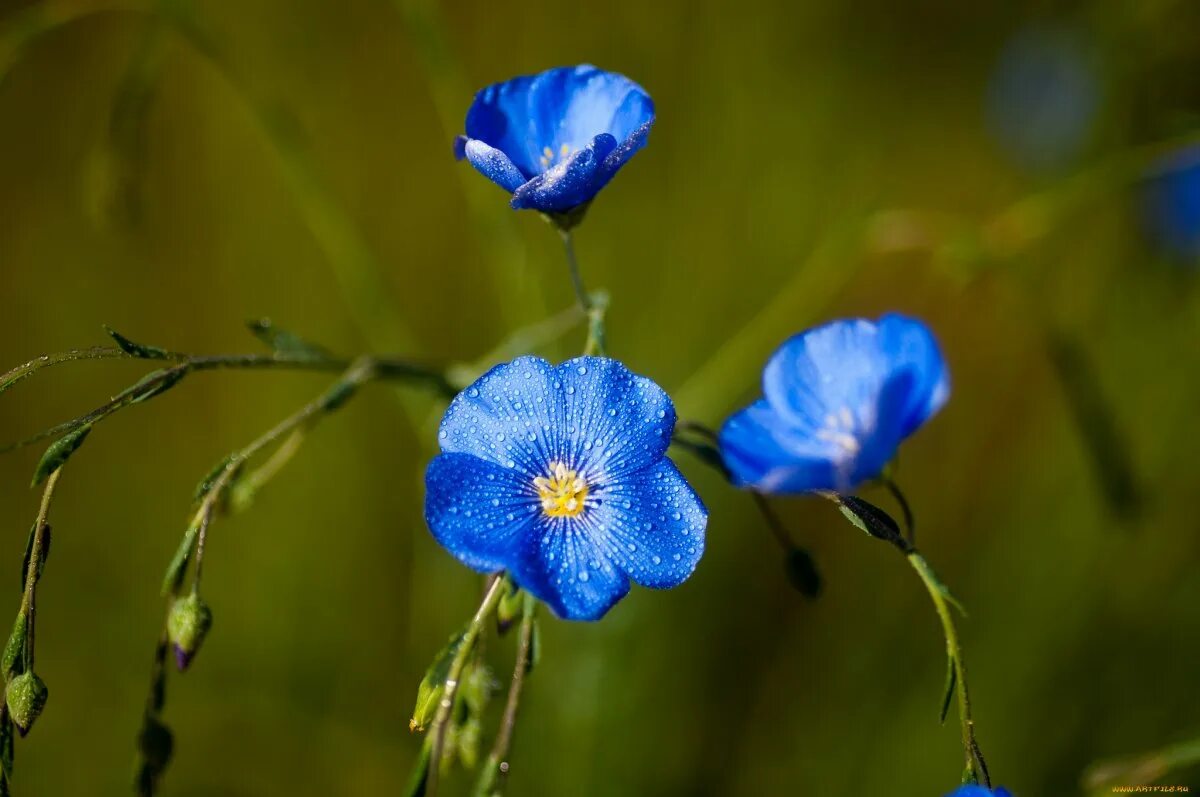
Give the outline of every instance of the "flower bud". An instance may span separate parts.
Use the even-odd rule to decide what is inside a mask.
[[[510,581],[503,587],[504,591],[497,605],[496,614],[497,631],[503,635],[521,615],[524,600],[523,591]]]
[[[44,708],[48,695],[48,690],[42,679],[32,672],[25,672],[11,679],[6,689],[6,701],[9,712],[21,736],[25,736]]]
[[[188,596],[176,599],[170,610],[167,623],[168,637],[174,651],[177,666],[180,671],[186,670],[194,656],[198,651],[212,624],[212,614],[207,605],[196,592],[191,592]]]

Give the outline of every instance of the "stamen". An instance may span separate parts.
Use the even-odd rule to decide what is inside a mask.
[[[548,466],[549,476],[537,476],[531,481],[537,492],[543,512],[550,517],[576,517],[586,509],[586,498],[588,494],[588,484],[577,472],[568,468],[564,463],[556,462]]]

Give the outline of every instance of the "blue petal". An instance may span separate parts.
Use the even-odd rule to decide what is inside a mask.
[[[671,461],[665,457],[655,465],[597,492],[594,505],[579,518],[608,559],[640,585],[653,588],[669,588],[679,585],[693,573],[703,553],[707,512],[699,498]]]
[[[468,138],[482,141],[506,154],[513,163],[528,179],[541,171],[539,163],[542,147],[536,138],[532,120],[529,115],[530,100],[529,91],[535,78],[531,76],[524,76],[487,87],[478,92],[466,116],[465,129]]]
[[[451,401],[439,428],[439,442],[443,452],[468,453],[506,468],[515,469],[528,479],[545,474],[551,461],[573,464],[567,457],[566,434],[561,386],[556,387],[555,368],[539,357],[525,356],[494,367]]]
[[[750,488],[763,493],[793,494],[838,488],[839,450],[813,436],[794,432],[765,400],[761,399],[730,417],[719,432],[719,447],[725,464],[737,486]]]
[[[913,377],[909,395],[902,404],[901,438],[909,436],[946,403],[950,392],[949,373],[937,342],[929,328],[923,322],[896,314],[883,316],[878,325],[880,351],[896,370],[907,369]]]
[[[858,319],[832,322],[797,335],[785,342],[770,359],[763,373],[763,393],[771,407],[792,427],[815,431],[826,425],[829,416],[840,414],[843,408],[858,416],[871,407],[888,374],[887,363],[880,357],[875,324]]]
[[[993,790],[977,785],[963,785],[945,797],[1013,797],[1007,789],[1000,787]]]
[[[670,443],[676,419],[673,403],[665,391],[650,379],[633,373],[616,359],[585,356],[566,361],[555,369],[555,384],[562,384],[562,416],[569,442],[568,461],[590,482],[596,485],[616,483],[628,474],[643,470],[659,461],[664,455]]]
[[[654,121],[653,117],[632,131],[630,136],[624,139],[603,161],[598,178],[598,188],[602,187],[608,183],[615,174],[635,153],[646,145],[649,133]]]
[[[517,190],[527,180],[504,153],[479,140],[469,139],[464,146],[465,156],[476,170],[495,183],[511,193]]]
[[[512,563],[510,572],[518,584],[551,607],[557,616],[570,620],[598,620],[629,591],[629,579],[624,572],[608,560],[585,524],[566,518],[547,518],[537,525],[538,534],[527,535],[525,547]]]
[[[650,466],[663,456],[670,441],[676,417],[673,405],[666,393],[651,380],[634,374],[616,360],[598,357],[577,357],[556,367],[538,357],[522,357],[492,369],[454,399],[445,413],[438,435],[443,452],[469,453],[504,467],[518,470],[528,478],[547,474],[550,464],[561,462],[597,485]]]
[[[488,573],[506,569],[532,537],[538,538],[535,527],[541,516],[539,505],[527,482],[512,470],[467,454],[450,453],[436,456],[427,467],[425,514],[427,523],[436,540],[461,562],[478,571]]]
[[[601,169],[604,159],[618,146],[615,138],[605,132],[596,136],[592,143],[520,186],[513,194],[511,205],[514,209],[530,208],[546,212],[559,212],[569,210],[591,200],[605,183]]]

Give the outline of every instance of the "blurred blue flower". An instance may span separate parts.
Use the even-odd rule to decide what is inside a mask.
[[[466,135],[457,138],[454,151],[459,159],[466,157],[480,173],[513,194],[511,204],[514,209],[530,208],[551,214],[562,214],[589,203],[633,154],[645,145],[654,117],[654,103],[642,88],[624,76],[587,65],[551,69],[534,76],[522,76],[478,91],[466,117]]]
[[[1040,171],[1053,170],[1068,166],[1080,155],[1094,127],[1103,93],[1092,48],[1081,32],[1066,28],[1036,26],[1022,29],[1006,43],[991,76],[987,96],[987,113],[990,130],[1010,156],[1024,167]]]
[[[1004,788],[998,787],[993,790],[979,785],[963,785],[953,792],[945,796],[948,797],[1012,797],[1011,792]]]
[[[1146,229],[1155,242],[1172,255],[1195,264],[1200,263],[1200,144],[1178,150],[1161,160],[1151,169],[1143,186],[1143,212]]]
[[[702,554],[708,512],[665,453],[673,434],[676,412],[663,389],[613,359],[584,356],[553,366],[537,357],[523,357],[495,367],[451,401],[438,431],[442,454],[433,459],[426,472],[426,520],[436,540],[469,568],[488,573],[507,570],[517,584],[548,604],[559,617],[575,620],[597,620],[628,591],[630,580],[650,588],[676,587],[692,574]]]
[[[719,434],[720,451],[735,484],[765,493],[845,492],[879,475],[895,454],[899,444],[942,407],[949,395],[948,370],[931,332],[922,322],[891,313],[876,323],[862,319],[835,321],[802,333],[786,341],[773,355],[763,371],[763,397],[726,420]]]

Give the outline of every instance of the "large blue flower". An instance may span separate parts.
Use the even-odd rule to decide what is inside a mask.
[[[979,785],[963,785],[945,797],[1012,797],[1011,792],[1004,788],[998,787],[993,790]]]
[[[949,394],[948,371],[933,335],[922,322],[892,314],[876,322],[858,319],[837,321],[808,330],[786,341],[771,357],[763,373],[763,397],[728,419],[720,431],[719,444],[724,461],[736,484],[766,493],[844,492],[879,475],[895,454],[899,444],[945,403]]]
[[[630,580],[647,587],[674,588],[692,574],[703,552],[707,511],[666,454],[674,429],[675,412],[668,394],[647,378],[634,375],[617,360],[580,356],[556,367],[537,357],[522,357],[492,369],[451,401],[438,431],[442,452],[426,469],[426,520],[437,541],[467,566],[484,573],[507,570],[516,582],[568,620],[597,620],[628,591]]]
[[[654,117],[654,103],[642,88],[624,76],[587,65],[551,69],[534,76],[523,76],[479,90],[466,116],[466,135],[457,137],[455,151],[458,158],[466,157],[480,173],[513,194],[511,204],[514,209],[529,208],[552,214],[563,214],[590,202],[632,155],[645,145]]]

